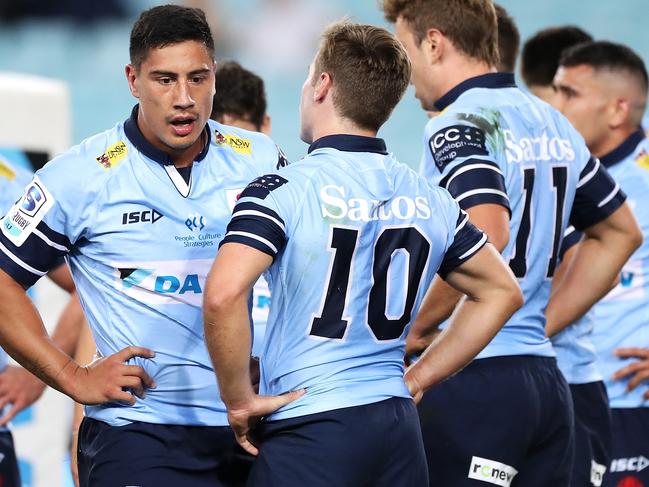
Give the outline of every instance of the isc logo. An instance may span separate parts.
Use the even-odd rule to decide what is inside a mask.
[[[143,211],[138,211],[126,213],[123,213],[122,218],[122,225],[125,225],[143,222],[155,223],[164,216],[155,210],[145,210]]]

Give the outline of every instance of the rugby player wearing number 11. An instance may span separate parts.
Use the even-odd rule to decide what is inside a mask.
[[[295,398],[261,423],[259,455],[250,477],[250,485],[315,486],[426,486],[427,469],[415,403],[425,389],[453,374],[477,354],[523,302],[514,278],[484,234],[474,227],[447,191],[434,186],[388,154],[384,141],[375,137],[408,85],[411,64],[396,38],[383,28],[341,22],[329,27],[303,87],[301,102],[301,138],[310,145],[308,155],[287,171],[255,179],[241,195],[207,283],[205,298],[205,334],[231,424],[241,445],[253,454],[259,453],[249,434],[256,417]],[[426,290],[436,272],[468,296],[448,330],[404,376],[403,359],[406,333]],[[247,361],[250,345],[247,303],[250,287],[267,268],[272,298],[265,348],[262,355],[260,392],[272,396],[255,396],[250,385]]]
[[[425,127],[425,156],[421,171],[429,180],[446,188],[507,259],[525,295],[525,304],[472,363],[454,377],[427,393],[419,406],[432,485],[460,487],[479,486],[487,482],[503,486],[562,487],[569,485],[573,445],[573,414],[570,390],[556,363],[546,329],[556,332],[577,320],[608,291],[618,271],[643,239],[623,194],[597,159],[591,157],[583,139],[560,113],[516,87],[512,73],[497,73],[498,47],[496,15],[492,0],[384,0],[383,8],[413,62],[412,81],[423,108],[443,111]],[[427,346],[439,323],[451,313],[460,296],[439,280],[426,298],[408,336],[408,352]],[[586,240],[550,300],[551,284],[564,231],[569,223],[585,232]]]

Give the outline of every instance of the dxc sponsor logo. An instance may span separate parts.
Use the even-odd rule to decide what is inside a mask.
[[[138,211],[125,213],[122,214],[122,225],[134,224],[142,222],[145,223],[154,223],[161,219],[163,215],[155,210],[146,210],[142,211]]]
[[[571,161],[575,159],[575,153],[570,140],[555,137],[550,138],[544,130],[540,137],[532,138],[523,138],[517,139],[511,130],[505,129],[503,132],[506,148],[506,158],[509,163],[531,162],[536,161]]]
[[[611,472],[639,472],[643,470],[649,466],[649,459],[641,455],[636,457],[614,459],[611,463]]]
[[[205,218],[199,214],[192,214],[194,215],[189,215],[187,219],[185,220],[185,224],[189,230],[193,232],[195,230],[202,231],[206,224]]]
[[[383,221],[392,219],[409,220],[414,218],[429,219],[432,213],[427,199],[421,195],[414,198],[399,195],[388,202],[358,198],[346,198],[345,188],[341,186],[327,185],[320,189],[321,208],[323,217],[334,219],[346,219],[352,221]]]
[[[511,466],[495,461],[479,457],[473,456],[468,475],[469,478],[489,483],[503,487],[509,487],[515,475],[519,472]]]

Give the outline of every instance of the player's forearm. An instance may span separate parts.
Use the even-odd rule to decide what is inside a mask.
[[[80,335],[85,319],[83,312],[77,293],[73,291],[66,306],[60,316],[55,328],[52,333],[52,339],[65,353],[71,356],[75,355]]]
[[[249,359],[251,351],[251,337],[247,298],[247,294],[243,293],[233,298],[214,298],[207,300],[204,305],[204,316],[205,338],[208,350],[216,373],[220,394],[228,409],[237,409],[242,407],[254,396],[249,373]]]
[[[437,333],[438,326],[450,316],[464,294],[454,289],[437,276],[428,290],[422,302],[422,304],[416,316],[408,336],[408,342],[416,346],[417,350],[409,350],[408,353],[414,353],[427,347],[433,340]]]
[[[424,390],[442,381],[456,373],[469,363],[493,338],[512,315],[522,304],[522,297],[518,289],[505,288],[503,289],[491,289],[478,299],[465,298],[460,304],[449,325],[428,348],[419,361],[408,370],[406,376],[414,377],[417,382]]]
[[[636,240],[626,238],[619,234],[606,239],[594,238],[586,238],[579,244],[569,267],[553,292],[546,309],[546,334],[551,337],[558,333],[579,319],[599,300],[610,291],[611,283],[615,281],[622,267],[639,244]]]
[[[48,334],[37,311],[22,287],[6,274],[0,270],[0,328],[0,344],[4,350],[26,369],[35,375],[45,383],[58,390],[72,396],[75,384],[74,375],[77,366],[69,356],[57,347]]]

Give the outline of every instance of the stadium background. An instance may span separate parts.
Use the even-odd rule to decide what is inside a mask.
[[[48,130],[48,126],[67,125],[66,112],[57,113],[40,128],[28,121],[38,119],[42,101],[25,98],[9,105],[0,97],[0,132],[9,128],[30,132],[29,136],[13,142],[24,147],[24,140],[51,139],[52,132],[61,133],[59,144],[50,145],[53,152],[103,130],[126,118],[134,101],[127,88],[122,67],[128,62],[128,41],[130,28],[139,11],[163,2],[145,0],[88,2],[83,0],[60,0],[54,3],[43,0],[14,0],[0,3],[0,72],[24,73],[62,80],[67,84],[71,114],[71,130]],[[301,157],[307,148],[297,137],[299,128],[298,107],[300,90],[323,26],[346,15],[356,21],[385,25],[375,0],[188,0],[180,3],[202,7],[207,11],[215,32],[218,59],[235,59],[264,78],[273,125],[273,137],[292,161]],[[649,25],[649,3],[645,0],[546,0],[540,1],[500,0],[516,21],[523,40],[545,26],[575,24],[588,31],[597,39],[607,39],[627,44],[649,62],[649,44],[646,30]],[[70,405],[60,394],[48,390],[44,401],[20,415],[14,423],[24,485],[28,487],[54,487],[70,485],[64,460],[68,439],[66,435]],[[388,147],[405,163],[417,168],[421,153],[421,134],[426,118],[410,89],[380,134],[387,139]],[[44,282],[36,291],[36,299],[51,325],[60,309],[61,296]],[[10,145],[6,137],[0,136],[0,147]]]

